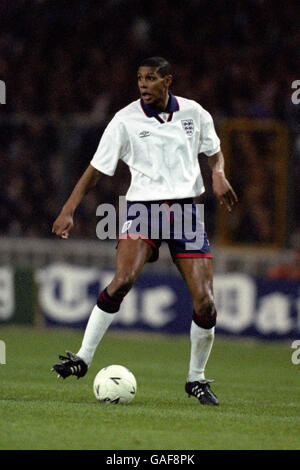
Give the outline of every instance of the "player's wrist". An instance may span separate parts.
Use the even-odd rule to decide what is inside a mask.
[[[212,172],[212,177],[214,178],[225,177],[225,173],[223,169],[213,169]]]
[[[68,204],[64,205],[61,211],[61,212],[63,215],[73,217],[73,215],[75,211],[76,208]]]

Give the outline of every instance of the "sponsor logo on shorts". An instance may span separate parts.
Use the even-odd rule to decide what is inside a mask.
[[[126,221],[123,225],[121,232],[122,233],[124,233],[129,229],[132,224],[132,220],[128,220],[130,221]]]

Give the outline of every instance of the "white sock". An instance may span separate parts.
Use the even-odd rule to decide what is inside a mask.
[[[212,347],[214,339],[214,333],[215,327],[209,329],[205,329],[200,327],[193,321],[192,321],[190,333],[191,345],[189,371],[187,380],[191,382],[205,379],[205,375],[204,373],[206,364],[208,360]]]
[[[90,365],[95,352],[99,343],[102,338],[115,317],[117,313],[108,313],[102,310],[96,305],[95,306],[92,311],[87,324],[84,335],[81,347],[77,354],[88,366]]]

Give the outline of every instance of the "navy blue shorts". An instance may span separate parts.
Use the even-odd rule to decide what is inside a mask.
[[[139,238],[150,244],[153,249],[153,253],[148,262],[153,262],[157,260],[159,256],[159,251],[162,241],[167,242],[173,261],[177,258],[212,258],[209,242],[204,227],[203,217],[201,212],[192,198],[189,199],[158,201],[127,202],[127,217],[123,225],[119,239],[120,240],[128,238],[138,239]]]

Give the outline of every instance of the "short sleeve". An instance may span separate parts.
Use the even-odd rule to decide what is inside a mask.
[[[216,133],[212,117],[207,111],[202,108],[201,131],[201,135],[199,145],[198,153],[203,153],[208,156],[212,156],[213,155],[220,151],[220,140]]]
[[[107,126],[101,138],[97,149],[90,163],[94,168],[103,173],[110,176],[114,175],[119,159],[121,159],[128,153],[129,143],[126,130],[124,124],[118,119],[114,117]]]

